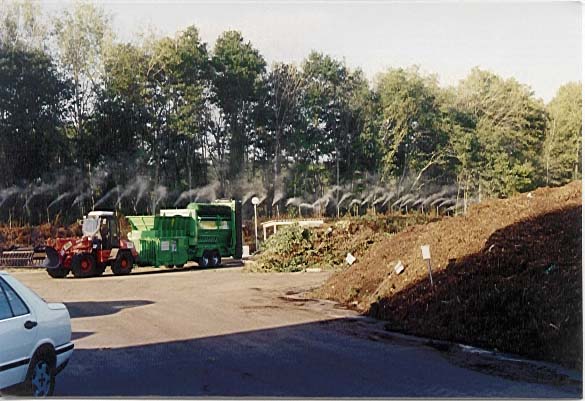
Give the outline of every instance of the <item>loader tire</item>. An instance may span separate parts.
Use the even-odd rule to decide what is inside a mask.
[[[112,264],[112,271],[114,275],[126,275],[130,273],[133,267],[133,259],[132,255],[128,252],[122,252],[118,254],[116,260]]]
[[[73,257],[71,264],[71,269],[75,278],[85,278],[94,276],[96,271],[96,262],[93,256],[89,254],[78,254]]]
[[[62,267],[58,267],[58,268],[51,269],[47,268],[46,270],[50,277],[57,279],[61,279],[66,277],[69,273],[70,270],[66,269]]]
[[[104,263],[97,263],[95,271],[95,276],[101,276],[105,272],[107,265]]]

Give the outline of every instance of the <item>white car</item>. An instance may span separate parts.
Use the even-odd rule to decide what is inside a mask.
[[[58,303],[47,303],[35,293],[6,272],[0,271],[0,390],[16,385],[22,385],[26,394],[36,396],[49,396],[53,394],[55,383],[55,377],[67,364],[73,352],[74,345],[71,341],[71,327],[69,313],[65,305]]]

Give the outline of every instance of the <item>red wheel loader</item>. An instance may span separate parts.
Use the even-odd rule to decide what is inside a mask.
[[[124,275],[130,273],[138,255],[131,241],[120,239],[119,223],[113,212],[103,211],[92,211],[83,219],[82,230],[83,234],[81,238],[74,237],[70,238],[59,238],[55,240],[49,240],[45,248],[46,256],[43,265],[52,278],[65,278],[71,271],[76,278],[100,276],[109,265],[114,275]]]

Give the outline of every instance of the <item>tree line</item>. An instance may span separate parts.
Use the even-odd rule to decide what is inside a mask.
[[[223,32],[212,47],[202,41],[198,29],[193,25],[168,38],[146,33],[127,43],[115,40],[109,15],[90,3],[77,3],[49,21],[32,1],[10,2],[0,2],[0,219],[39,223],[58,215],[71,217],[95,208],[117,208],[126,214],[153,213],[162,207],[184,206],[189,200],[260,196],[267,214],[288,209],[300,212],[302,204],[330,214],[356,207],[392,206],[407,194],[451,193],[456,208],[491,197],[501,197],[547,185],[560,185],[581,177],[581,82],[570,82],[560,87],[555,97],[547,104],[536,97],[529,86],[476,67],[454,87],[439,87],[437,76],[423,73],[418,67],[388,69],[378,74],[371,84],[360,69],[349,68],[343,61],[313,50],[299,65],[276,63],[269,66],[260,52],[236,30]]]

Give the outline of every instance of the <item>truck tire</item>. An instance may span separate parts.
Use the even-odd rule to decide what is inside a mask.
[[[59,279],[65,278],[69,273],[70,270],[66,269],[62,267],[58,267],[58,268],[51,269],[47,268],[46,270],[47,272],[52,278]]]
[[[210,266],[210,256],[208,252],[209,251],[204,251],[202,255],[197,261],[198,265],[203,268],[206,268]]]
[[[38,351],[32,359],[25,384],[25,391],[27,395],[35,397],[45,397],[53,395],[55,386],[55,378],[56,374],[55,369],[55,358],[54,351],[46,349],[41,350],[43,351]]]
[[[211,255],[210,261],[210,265],[214,267],[220,266],[221,264],[221,256],[219,252],[220,251],[213,251]]]
[[[71,267],[74,277],[78,278],[82,278],[91,277],[95,275],[96,269],[96,262],[93,256],[89,254],[79,254],[72,257]]]
[[[133,259],[132,255],[128,252],[122,252],[118,254],[116,260],[112,264],[112,272],[116,275],[126,275],[130,273],[133,267]]]

